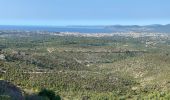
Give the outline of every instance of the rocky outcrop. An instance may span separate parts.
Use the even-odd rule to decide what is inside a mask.
[[[2,95],[6,95],[10,97],[11,99],[12,100],[24,100],[24,97],[22,96],[22,92],[18,87],[14,85],[9,82],[3,81],[5,80],[0,80],[0,97]]]

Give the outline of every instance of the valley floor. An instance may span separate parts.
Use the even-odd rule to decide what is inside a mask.
[[[0,37],[0,79],[5,81],[10,82],[20,88],[22,92],[26,99],[34,98],[38,98],[42,100],[42,98],[37,96],[32,96],[33,94],[37,94],[43,89],[47,89],[55,92],[56,95],[60,95],[61,98],[65,100],[135,100],[153,100],[157,99],[162,100],[166,100],[170,99],[170,52],[170,37],[166,37],[152,36],[141,37],[121,36],[88,37],[66,36],[56,36],[45,34],[29,34],[27,37],[11,36]],[[4,92],[0,91],[0,97],[6,95],[8,96],[8,92]]]

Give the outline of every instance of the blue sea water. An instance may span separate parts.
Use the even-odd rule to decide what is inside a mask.
[[[51,26],[4,26],[4,25],[2,26],[1,24],[0,29],[1,30],[12,30],[27,31],[41,31],[56,32],[72,32],[87,33],[110,33],[114,31],[112,30],[107,29],[104,27],[96,27],[98,26],[94,27],[96,26],[91,27],[87,27],[83,26],[85,27],[76,26],[78,27],[74,26],[75,27],[69,26],[55,26],[57,27]]]
[[[22,31],[39,31],[56,32],[71,32],[88,33],[105,33],[122,32],[153,32],[168,33],[169,35],[170,31],[170,24],[166,25],[156,25],[140,26],[135,25],[127,26],[116,25],[112,26],[20,26],[0,25],[0,30],[13,30],[17,31],[15,30]]]

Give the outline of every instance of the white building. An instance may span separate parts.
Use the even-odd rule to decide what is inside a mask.
[[[0,54],[0,60],[5,60],[5,56],[2,54]]]

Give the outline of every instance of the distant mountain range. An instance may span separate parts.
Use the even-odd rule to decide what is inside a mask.
[[[166,33],[170,33],[170,24],[165,25],[155,24],[154,24],[152,25],[141,26],[137,25],[128,25],[124,26],[120,25],[106,26],[105,28],[118,32],[157,32]]]
[[[88,33],[105,33],[122,32],[155,32],[166,33],[170,33],[170,24],[164,25],[156,24],[152,24],[154,25],[147,25],[143,26],[135,25],[115,25],[101,26],[103,25],[99,26],[20,26],[4,25],[0,25],[0,30],[13,30],[30,31],[42,31],[59,32],[71,32]]]

